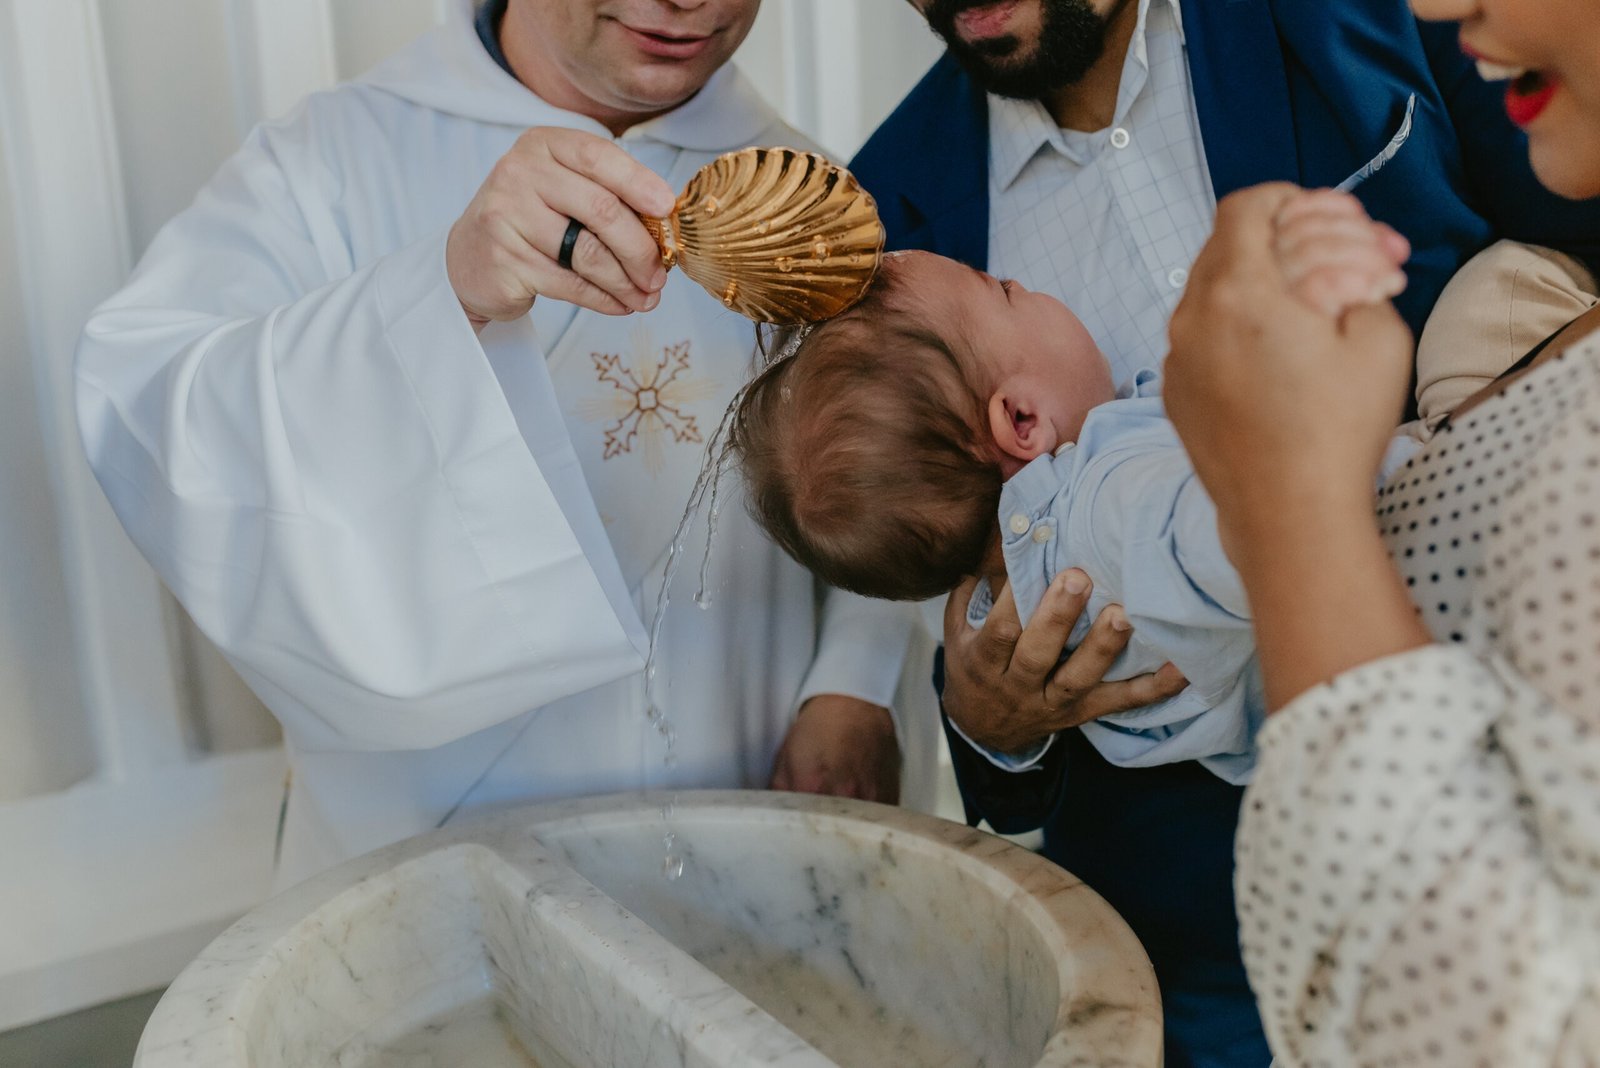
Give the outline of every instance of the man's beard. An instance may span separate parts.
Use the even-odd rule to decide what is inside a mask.
[[[982,6],[994,0],[934,0],[925,11],[926,19],[970,76],[989,93],[1017,99],[1036,99],[1080,81],[1104,52],[1106,21],[1091,8],[1089,0],[1039,0],[1041,25],[1038,45],[1031,55],[1018,54],[1025,46],[1015,36],[1007,35],[974,43],[964,40],[955,29],[955,17],[964,10]]]

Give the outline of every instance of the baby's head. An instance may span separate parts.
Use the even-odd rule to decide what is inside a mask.
[[[1060,302],[929,253],[891,255],[865,297],[848,311],[811,329],[792,356],[768,367],[745,392],[733,425],[732,444],[742,462],[755,517],[790,555],[832,585],[875,597],[902,600],[937,596],[983,570],[993,551],[1001,484],[1030,461],[1075,439],[1089,410],[1114,396],[1108,365],[1080,321]]]

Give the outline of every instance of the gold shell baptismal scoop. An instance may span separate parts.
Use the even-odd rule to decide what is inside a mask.
[[[703,167],[689,182],[668,218],[643,220],[661,248],[664,266],[677,266],[728,307],[755,321],[786,325],[814,322],[836,315],[860,299],[879,267],[885,236],[873,199],[847,170],[817,154],[790,149],[752,147],[725,154]]]

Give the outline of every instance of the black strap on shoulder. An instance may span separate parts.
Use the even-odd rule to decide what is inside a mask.
[[[1560,327],[1550,335],[1536,345],[1526,354],[1495,378],[1494,382],[1500,382],[1517,374],[1529,367],[1577,318]],[[1437,426],[1437,431],[1443,431],[1451,425],[1451,417],[1448,413]]]

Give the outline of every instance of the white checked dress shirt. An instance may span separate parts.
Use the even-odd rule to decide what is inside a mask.
[[[1119,385],[1142,368],[1158,369],[1167,352],[1166,326],[1185,285],[1191,264],[1212,229],[1216,202],[1205,163],[1177,0],[1140,0],[1137,27],[1129,48],[1111,127],[1091,133],[1060,129],[1040,101],[989,98],[990,148],[989,272],[1059,298],[1077,314],[1107,357]]]
[[[1112,125],[1095,133],[1061,129],[1040,101],[989,97],[990,191],[989,273],[1061,299],[1080,318],[1110,363],[1114,382],[1122,385],[1143,369],[1159,369],[1167,351],[1166,329],[1188,278],[1188,270],[1211,231],[1217,206],[1205,161],[1188,68],[1178,0],[1139,0],[1138,22],[1128,49]],[[1021,771],[1039,762],[1054,737],[1025,753],[1007,756],[971,743],[999,767]]]

